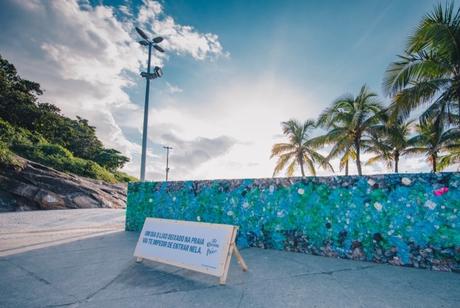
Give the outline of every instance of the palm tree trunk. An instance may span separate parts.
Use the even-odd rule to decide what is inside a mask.
[[[304,167],[303,165],[303,161],[300,157],[298,160],[299,165],[300,165],[302,177],[305,177]]]
[[[394,172],[396,173],[400,172],[398,171],[399,159],[399,154],[397,151],[394,155],[394,160],[395,168]]]
[[[361,164],[360,157],[360,143],[358,138],[355,138],[355,142],[356,158],[356,162],[358,174],[360,177],[362,174]]]
[[[348,176],[349,172],[349,162],[347,158],[345,165],[345,176]]]
[[[431,155],[433,170],[433,172],[437,172],[437,156],[435,153]]]

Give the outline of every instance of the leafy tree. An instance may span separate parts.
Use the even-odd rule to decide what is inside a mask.
[[[388,122],[376,125],[370,128],[369,138],[366,143],[366,152],[376,154],[368,160],[366,164],[372,164],[378,161],[384,161],[389,169],[394,167],[394,173],[399,173],[399,161],[402,156],[406,154],[406,152],[410,145],[409,140],[410,128],[412,124],[412,121],[405,122],[401,120],[397,120],[396,122]]]
[[[113,174],[130,160],[114,149],[106,149],[96,135],[95,127],[91,126],[86,119],[81,118],[71,119],[62,115],[60,109],[52,104],[39,102],[37,97],[43,93],[38,83],[22,79],[18,74],[14,66],[0,56],[0,140],[8,149],[29,159],[37,161],[57,169],[112,182],[118,179],[130,179],[127,175],[117,172],[117,177]],[[2,155],[6,157],[7,150],[2,150]]]
[[[342,96],[333,102],[332,106],[326,109],[319,117],[318,124],[329,130],[326,134],[315,139],[315,143],[324,144],[332,144],[333,146],[327,158],[329,160],[342,154],[341,165],[347,166],[348,160],[353,157],[356,161],[358,175],[362,175],[361,160],[361,153],[363,145],[363,138],[372,126],[376,125],[380,121],[383,108],[377,99],[377,95],[371,91],[364,85],[356,97],[349,95]]]
[[[426,121],[431,118],[446,124],[455,122],[460,127],[459,109],[460,105],[460,8],[454,9],[454,3],[450,2],[444,7],[440,5],[436,6],[433,11],[423,18],[413,34],[409,37],[405,53],[399,56],[399,60],[391,64],[388,69],[384,81],[384,87],[388,94],[395,97],[391,107],[395,116],[407,117],[411,111],[427,102],[430,106],[421,114],[421,120]]]
[[[98,163],[100,165],[113,172],[120,168],[126,163],[130,160],[129,159],[121,154],[120,152],[114,149],[103,149],[97,153],[94,159],[94,161]]]
[[[293,176],[296,167],[300,166],[302,177],[305,176],[304,166],[306,165],[309,171],[312,175],[316,175],[315,164],[319,164],[324,167],[328,167],[332,170],[330,164],[326,163],[324,158],[321,154],[317,152],[317,146],[313,144],[309,138],[310,131],[315,127],[314,121],[310,120],[305,121],[304,124],[292,119],[286,122],[282,122],[282,127],[283,133],[288,137],[289,143],[280,143],[273,145],[270,159],[276,156],[279,157],[274,170],[273,177],[280,172],[287,166],[287,176]]]
[[[444,130],[444,126],[440,125],[436,120],[430,120],[432,121],[422,122],[416,126],[417,135],[416,135],[409,139],[409,143],[412,145],[406,152],[410,154],[424,154],[432,165],[432,171],[435,172],[440,171],[447,166],[447,162],[445,160],[443,164],[438,164],[439,159],[442,158],[442,154],[448,153],[451,150],[458,150],[460,147],[460,128],[457,127]]]

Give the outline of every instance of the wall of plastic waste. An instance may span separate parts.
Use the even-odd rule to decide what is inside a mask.
[[[255,247],[277,249],[327,256],[346,258],[447,271],[460,270],[460,173],[439,173],[435,174],[398,174],[367,176],[349,176],[227,180],[171,182],[138,182],[129,184],[126,220],[126,231],[140,231],[146,217],[152,217],[229,224],[240,226],[237,244],[241,247]]]

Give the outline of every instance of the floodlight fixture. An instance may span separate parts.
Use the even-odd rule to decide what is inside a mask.
[[[163,41],[163,37],[155,37],[152,41],[155,43],[161,43]]]
[[[148,37],[145,33],[144,31],[137,27],[135,27],[135,29],[142,38],[148,41]]]
[[[157,66],[156,67],[155,65],[154,72],[156,76],[156,77],[161,78],[163,76],[163,72],[161,68]]]
[[[161,48],[161,47],[157,45],[153,45],[154,48],[158,51],[164,53],[165,52],[164,49]]]

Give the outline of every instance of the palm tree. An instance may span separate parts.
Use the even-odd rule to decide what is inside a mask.
[[[384,88],[389,95],[394,97],[394,101],[390,107],[396,116],[407,117],[412,110],[426,103],[431,103],[421,116],[422,123],[430,118],[434,118],[445,123],[451,123],[455,122],[460,126],[459,112],[460,108],[460,8],[454,9],[454,5],[451,1],[444,9],[441,5],[436,6],[433,11],[423,18],[413,34],[408,40],[405,54],[399,56],[400,60],[390,64],[383,82]]]
[[[451,165],[455,164],[460,163],[460,141],[457,142],[458,146],[451,146],[448,153],[439,159],[438,167],[440,171],[441,170],[442,170],[448,166]],[[460,167],[458,167],[457,170],[458,171]]]
[[[347,95],[341,97],[334,101],[331,107],[326,109],[319,117],[318,124],[329,130],[326,135],[316,138],[315,142],[326,144],[334,144],[327,158],[328,160],[342,154],[345,162],[352,157],[356,160],[358,175],[362,175],[361,160],[362,140],[364,135],[368,132],[369,128],[378,123],[382,109],[383,109],[375,93],[370,92],[366,85],[364,85],[357,96]]]
[[[444,130],[444,126],[439,124],[436,120],[428,120],[430,121],[418,123],[416,130],[418,134],[407,141],[413,145],[406,152],[410,154],[424,154],[427,156],[427,160],[432,164],[432,171],[434,172],[441,171],[449,163],[445,161],[441,164],[438,164],[439,159],[442,158],[442,154],[447,153],[451,150],[458,150],[460,147],[460,128],[457,127]]]
[[[277,156],[279,157],[274,170],[273,177],[287,166],[287,176],[293,176],[296,166],[300,166],[302,177],[305,176],[304,166],[306,165],[311,174],[316,175],[315,164],[317,163],[323,166],[332,168],[329,164],[325,162],[325,158],[315,150],[319,147],[314,144],[308,139],[310,131],[315,127],[314,121],[308,120],[303,123],[293,119],[281,123],[283,132],[288,137],[289,143],[278,143],[273,146],[270,158]]]
[[[356,160],[356,152],[352,149],[354,148],[346,148],[343,152],[340,159],[339,164],[339,169],[341,172],[344,168],[345,177],[349,175],[349,161],[352,160]],[[329,155],[326,159],[330,159]]]
[[[387,124],[382,123],[374,126],[370,129],[369,138],[366,143],[366,152],[376,154],[366,162],[367,165],[372,164],[378,161],[384,161],[389,169],[394,167],[394,173],[399,173],[399,161],[402,156],[405,155],[408,148],[410,146],[409,139],[410,128],[412,124],[412,121],[405,122],[401,120],[397,120],[396,122],[386,122]]]

